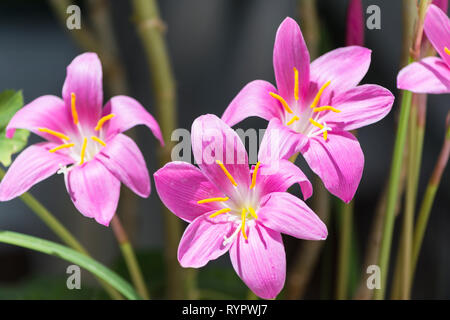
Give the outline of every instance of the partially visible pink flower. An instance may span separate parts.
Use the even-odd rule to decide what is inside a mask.
[[[222,119],[231,126],[250,116],[257,116],[270,121],[268,129],[278,129],[280,140],[278,144],[283,146],[280,150],[279,158],[286,159],[296,153],[301,152],[311,168],[322,180],[329,191],[347,203],[352,199],[361,179],[364,163],[364,156],[358,141],[349,131],[377,122],[388,114],[395,99],[389,90],[377,85],[365,85],[357,86],[369,69],[371,50],[361,47],[353,46],[336,49],[320,57],[311,63],[308,50],[298,25],[292,18],[286,18],[279,27],[275,40],[273,60],[277,88],[265,81],[257,80],[249,83],[238,94],[224,112]]]
[[[39,97],[25,106],[14,115],[6,128],[6,137],[12,138],[16,129],[27,129],[47,140],[29,147],[19,154],[0,183],[0,201],[7,201],[21,195],[37,183],[49,177],[58,171],[64,173],[66,186],[72,200],[79,211],[87,217],[94,218],[98,223],[108,226],[116,210],[120,191],[120,181],[141,197],[147,197],[150,193],[150,180],[144,158],[134,141],[121,133],[139,124],[146,125],[159,140],[163,144],[160,128],[154,118],[135,99],[125,96],[115,96],[102,108],[103,98],[101,62],[95,53],[86,53],[76,57],[67,68],[67,74],[62,92],[63,99],[49,95]]]
[[[428,39],[441,57],[427,57],[419,61],[408,65],[399,72],[397,79],[397,88],[407,90],[418,93],[429,93],[433,94],[450,93],[450,21],[446,14],[435,5],[430,5],[427,11],[424,24],[424,31]]]
[[[365,25],[364,24],[363,9],[361,0],[350,0],[348,6],[347,10],[346,25],[346,46],[356,46],[354,45],[363,46],[364,44],[364,29]]]
[[[306,240],[324,240],[327,236],[327,230],[325,225],[304,202],[285,191],[295,183],[299,183],[305,199],[312,194],[312,186],[300,169],[287,160],[273,162],[263,153],[259,153],[259,162],[250,171],[247,153],[238,135],[220,119],[213,115],[205,115],[196,119],[192,126],[192,147],[195,159],[201,169],[185,162],[171,162],[156,172],[154,176],[157,191],[164,204],[178,217],[190,223],[185,231],[178,248],[178,260],[183,267],[199,268],[229,251],[232,265],[239,276],[253,292],[262,298],[274,299],[284,286],[286,267],[286,257],[280,232]]]

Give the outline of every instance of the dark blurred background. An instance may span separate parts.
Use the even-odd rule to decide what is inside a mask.
[[[294,0],[165,0],[159,2],[162,17],[167,25],[167,39],[177,83],[179,127],[189,129],[193,120],[204,113],[213,113],[220,116],[230,101],[247,82],[256,79],[263,79],[273,82],[272,53],[275,34],[280,23],[287,16],[299,19],[298,1]],[[0,5],[0,89],[22,89],[26,103],[44,94],[52,94],[60,96],[67,66],[75,56],[83,51],[56,18],[46,1],[16,1],[1,0]],[[359,261],[363,259],[374,210],[389,171],[398,104],[389,115],[379,123],[359,130],[358,135],[365,157],[365,170],[355,201],[355,220]],[[435,201],[419,262],[412,298],[450,299],[450,217],[448,169],[444,176]],[[31,192],[63,222],[100,261],[110,265],[119,253],[111,231],[78,213],[69,199],[61,176],[56,175],[34,187]],[[401,54],[401,17],[402,1],[363,0],[364,8],[374,3],[381,8],[381,30],[365,30],[365,46],[373,50],[371,67],[363,83],[376,83],[388,88],[397,96],[395,81]],[[118,54],[124,66],[130,95],[142,102],[151,113],[155,113],[146,59],[132,20],[130,3],[124,0],[110,1],[114,31],[119,45]],[[0,244],[0,298],[8,298],[9,290],[38,277],[64,276],[68,263],[39,254]],[[445,120],[450,101],[448,95],[429,96],[423,164],[419,192],[419,202],[443,141]],[[153,191],[149,199],[138,199],[139,211],[130,223],[133,232],[132,237],[138,249],[161,248],[164,244],[162,230],[163,219],[158,198],[153,186]],[[47,228],[19,199],[0,204],[0,228],[29,234],[57,241],[55,237]],[[318,0],[318,9],[322,28],[328,42],[325,46],[331,49],[344,46],[346,0]],[[150,172],[157,170],[155,155],[156,142],[147,129],[137,128],[137,139],[147,161]],[[318,290],[323,282],[319,267],[306,297],[319,298]],[[258,119],[249,119],[237,126],[244,128],[264,128],[265,122]],[[86,2],[76,2],[82,7],[82,27],[89,24]],[[216,263],[231,268],[228,257],[224,256]],[[293,251],[298,242],[285,238],[288,242],[288,252]],[[331,282],[334,278],[335,264],[331,259],[331,273],[326,276]],[[334,225],[329,225],[331,240],[329,246],[333,246]],[[312,179],[312,173],[304,166],[306,174]],[[397,224],[395,232],[395,242],[400,229]],[[29,143],[39,141],[34,135]],[[105,101],[111,96],[106,91]],[[396,241],[392,251],[396,253]]]

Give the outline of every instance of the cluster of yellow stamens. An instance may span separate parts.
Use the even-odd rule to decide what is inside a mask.
[[[324,111],[331,111],[337,113],[342,112],[339,110],[331,106],[323,106],[317,107],[320,99],[325,89],[332,83],[328,81],[320,88],[313,100],[310,106],[313,113],[318,113]],[[286,125],[292,125],[295,121],[301,120],[299,116],[294,114],[293,110],[291,108],[284,98],[277,94],[270,92],[269,94],[274,98],[279,101],[287,113],[294,115],[287,121]],[[308,120],[312,125],[320,129],[319,133],[323,131],[324,140],[327,140],[328,130],[332,130],[330,128],[326,127],[326,123],[322,124],[316,121],[317,117],[312,117]],[[297,102],[299,99],[299,74],[298,70],[294,66],[294,97]]]
[[[242,233],[243,237],[247,240],[247,236],[245,228],[245,224],[247,217],[248,212],[254,219],[258,218],[257,214],[252,206],[248,206],[242,208],[240,216],[241,223],[239,229]],[[226,176],[235,187],[237,187],[237,184],[234,178],[226,168],[222,161],[216,159],[216,162],[220,167]],[[214,202],[225,202],[229,200],[229,197],[216,197],[204,199],[197,201],[198,204],[202,204]],[[256,184],[257,173],[260,166],[260,162],[257,162],[253,171],[250,189],[254,188]],[[210,215],[209,218],[213,218],[233,210],[227,207],[219,210]],[[225,242],[228,242],[233,236],[225,239]]]
[[[75,93],[71,93],[71,111],[73,122],[78,128],[81,132],[79,125],[79,120],[78,113],[76,107],[76,97]],[[60,132],[56,131],[46,128],[38,128],[39,131],[46,133],[66,141],[70,141],[70,137]],[[80,156],[80,165],[84,164],[88,138],[84,137],[81,149]],[[110,114],[101,118],[98,122],[95,128],[95,131],[99,131],[103,126],[105,122],[109,120],[115,116],[114,114]],[[50,153],[53,153],[59,150],[67,148],[71,148],[75,146],[75,143],[65,143],[49,150]],[[106,143],[97,136],[91,136],[90,138],[104,147],[106,146]]]

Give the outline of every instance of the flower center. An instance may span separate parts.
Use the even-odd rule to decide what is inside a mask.
[[[81,165],[86,161],[90,160],[99,152],[101,148],[106,146],[106,144],[101,138],[101,130],[105,122],[116,116],[114,114],[110,114],[103,117],[99,120],[95,128],[94,127],[95,134],[91,135],[86,135],[80,125],[76,105],[76,97],[75,93],[71,93],[71,111],[73,122],[77,128],[78,132],[78,136],[71,143],[71,138],[67,135],[63,133],[46,128],[38,128],[38,130],[54,136],[64,141],[64,143],[48,151],[53,153],[63,149],[70,149],[69,155]],[[94,142],[88,143],[91,139]]]
[[[244,238],[247,240],[246,225],[251,221],[255,220],[259,217],[256,212],[259,208],[259,204],[257,200],[256,189],[255,191],[257,173],[261,162],[258,162],[253,171],[251,184],[249,188],[251,191],[246,190],[241,194],[245,194],[239,199],[231,199],[228,197],[219,197],[203,199],[196,202],[199,204],[214,202],[221,202],[224,207],[209,216],[211,218],[213,218],[223,214],[227,214],[227,218],[236,225],[236,229],[230,237],[224,236],[224,240],[223,245],[230,243],[241,231]],[[236,181],[220,160],[216,160],[216,162],[220,167],[227,178],[228,178],[235,188],[238,188]]]
[[[324,120],[321,124],[320,117],[320,113],[326,111],[331,111],[335,113],[342,112],[339,110],[331,106],[317,106],[322,95],[325,89],[332,83],[328,81],[320,88],[308,109],[307,109],[302,116],[300,113],[296,114],[283,97],[270,91],[269,94],[280,102],[286,112],[286,116],[291,115],[289,120],[286,123],[287,126],[292,126],[291,128],[298,132],[306,134],[309,138],[320,134],[322,134],[325,141],[328,136],[328,131],[332,131],[332,128],[328,127]],[[294,110],[298,111],[299,97],[299,75],[298,71],[294,66],[294,96],[296,108]]]

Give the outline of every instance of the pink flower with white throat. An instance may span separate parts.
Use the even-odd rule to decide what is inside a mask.
[[[85,53],[76,57],[67,68],[67,74],[62,92],[63,100],[56,96],[44,95],[26,105],[13,116],[6,129],[6,137],[12,138],[16,129],[26,129],[48,140],[29,147],[19,154],[7,172],[0,185],[0,201],[7,201],[21,195],[37,183],[49,177],[58,171],[64,173],[66,186],[72,200],[79,211],[87,217],[94,218],[98,223],[108,226],[116,210],[120,193],[120,183],[122,182],[139,196],[146,197],[150,194],[150,179],[144,158],[134,141],[122,133],[134,126],[142,124],[147,126],[163,145],[162,133],[156,121],[135,99],[125,96],[114,96],[102,109],[103,97],[101,62],[95,53]]]
[[[377,85],[358,85],[368,70],[371,58],[371,50],[357,46],[351,46],[337,49],[327,53],[310,63],[309,53],[298,24],[292,18],[286,18],[278,29],[274,46],[273,61],[277,88],[268,82],[260,80],[252,81],[244,87],[229,105],[221,118],[228,124],[232,126],[250,116],[257,116],[270,121],[268,128],[283,132],[279,157],[285,159],[299,152],[303,155],[310,167],[322,180],[329,191],[347,203],[352,199],[361,179],[364,163],[364,156],[358,141],[349,131],[377,122],[388,114],[395,99],[389,90]]]
[[[258,157],[259,161],[252,169],[249,168],[248,157],[245,148],[236,132],[214,115],[204,115],[194,121],[191,132],[193,153],[199,168],[185,162],[171,162],[156,172],[154,176],[157,191],[164,204],[178,217],[190,223],[186,229],[179,245],[178,256],[180,264],[184,267],[199,268],[229,251],[234,270],[251,290],[261,298],[274,299],[284,286],[286,267],[286,259],[281,233],[308,240],[324,240],[327,236],[326,226],[304,202],[285,191],[294,183],[298,183],[306,199],[312,194],[312,185],[300,169],[287,160],[281,160],[275,163],[266,158],[266,153],[260,153]],[[267,150],[271,146],[267,146],[262,149]]]

